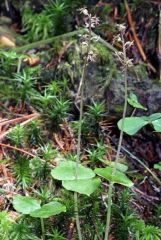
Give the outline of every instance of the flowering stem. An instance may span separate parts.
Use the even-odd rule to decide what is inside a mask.
[[[123,47],[124,65],[124,89],[125,87],[124,96],[124,106],[122,120],[121,130],[120,133],[118,147],[115,159],[115,162],[112,172],[113,177],[116,174],[117,166],[119,160],[119,156],[120,154],[123,137],[123,132],[124,122],[126,114],[127,108],[127,73],[127,61],[126,50],[125,43],[124,39],[123,32],[121,32],[121,38]],[[104,240],[108,240],[109,232],[110,228],[111,214],[112,198],[112,194],[113,188],[114,183],[111,181],[109,185],[108,196],[108,207],[107,211],[106,226],[105,235]]]
[[[87,51],[86,55],[85,60],[82,71],[82,75],[79,86],[78,90],[77,97],[78,98],[80,94],[80,111],[79,122],[77,146],[77,155],[76,164],[75,175],[77,181],[78,175],[78,165],[80,162],[81,144],[82,125],[83,115],[83,105],[84,89],[84,85],[87,68],[88,62],[88,57],[90,49],[91,39],[91,32],[92,34],[91,27],[91,21],[89,17],[89,33],[88,40]],[[75,211],[76,223],[78,234],[79,240],[82,240],[82,236],[80,224],[78,206],[78,193],[76,192],[74,192],[74,205]]]

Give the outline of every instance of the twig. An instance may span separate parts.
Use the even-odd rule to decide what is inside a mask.
[[[0,146],[6,148],[12,149],[20,152],[24,154],[28,155],[32,157],[37,157],[35,155],[25,150],[12,146],[7,144],[1,143],[0,142]]]
[[[34,119],[40,116],[39,114],[34,114],[36,115],[32,114],[29,116],[32,117],[27,120],[21,123],[20,125],[23,126],[27,124]],[[4,137],[12,131],[12,128],[10,128],[10,129],[6,131],[1,133],[0,136],[0,141],[2,141]],[[12,122],[13,124],[15,119],[12,120],[8,120],[4,123],[8,122],[7,123],[10,121],[14,121]],[[30,116],[33,115],[33,117]],[[23,116],[22,118],[24,118]],[[20,119],[19,117],[18,119]],[[1,124],[0,126],[1,128]],[[26,117],[27,119],[27,116]]]
[[[140,53],[142,58],[143,58],[144,61],[148,60],[147,59],[147,58],[144,51],[140,41],[138,37],[137,38],[137,34],[136,32],[134,23],[132,19],[131,11],[128,4],[126,0],[125,1],[125,7],[126,9],[128,22],[130,27],[133,34],[134,39]]]
[[[160,201],[160,199],[158,197],[150,196],[138,189],[139,188],[133,187],[132,190],[133,192],[137,192],[142,195],[143,195],[146,200],[148,199],[148,201],[152,201],[152,200],[156,201]]]
[[[13,119],[9,120],[0,121],[0,127],[4,126],[4,125],[16,123],[20,122],[26,119],[29,119],[34,117],[38,117],[40,115],[38,113],[35,113],[28,115]]]
[[[159,71],[160,83],[161,81],[161,5],[160,3],[159,10],[159,17],[158,32],[158,52],[159,66]]]
[[[132,32],[134,40],[136,44],[142,58],[145,62],[147,62],[147,64],[151,70],[155,73],[156,73],[156,68],[155,70],[154,66],[152,66],[150,62],[147,61],[147,59],[146,55],[139,39],[136,32],[134,23],[132,19],[131,11],[128,4],[126,0],[124,0],[125,4],[125,7],[126,9],[128,22]]]

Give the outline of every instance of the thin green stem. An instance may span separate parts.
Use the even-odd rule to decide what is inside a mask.
[[[78,175],[78,165],[80,162],[81,144],[82,129],[83,111],[83,105],[84,89],[84,85],[86,74],[88,61],[88,57],[90,49],[91,41],[91,22],[89,25],[89,38],[85,60],[82,71],[82,75],[79,86],[78,91],[78,93],[76,99],[80,97],[80,108],[79,125],[78,132],[77,149],[77,155],[76,164],[75,175],[77,181]],[[76,191],[74,194],[74,203],[75,211],[76,223],[78,234],[79,240],[82,240],[82,235],[81,230],[79,217],[78,202],[78,194]]]
[[[22,60],[21,58],[18,59],[17,70],[17,75],[19,73],[21,68]]]
[[[77,95],[77,97],[78,99],[80,94],[80,111],[79,122],[78,135],[77,152],[77,164],[79,164],[80,160],[81,144],[81,138],[82,128],[83,112],[83,105],[84,89],[84,85],[85,79],[87,68],[88,61],[87,57],[88,58],[88,54],[90,50],[90,40],[89,40],[87,52],[87,56],[86,55],[85,61],[82,72],[82,76],[80,82]],[[91,38],[91,34],[89,32],[89,39]],[[77,173],[76,176],[77,178]]]
[[[108,240],[108,238],[110,227],[111,213],[112,199],[113,184],[113,183],[112,181],[109,185],[108,196],[108,207],[107,212],[106,223],[106,227],[104,240]]]
[[[45,240],[45,232],[44,219],[42,218],[40,218],[41,224],[42,238],[44,240]]]
[[[124,95],[124,106],[122,118],[122,122],[120,134],[119,138],[118,147],[115,159],[115,163],[112,171],[112,175],[114,176],[116,172],[117,168],[117,165],[119,160],[119,156],[120,154],[123,137],[123,133],[124,123],[125,118],[127,109],[127,90],[128,92],[127,85],[127,60],[125,44],[124,39],[123,33],[122,31],[121,35],[123,47],[124,65],[124,90],[125,88]],[[110,228],[111,215],[112,197],[113,185],[115,184],[112,182],[111,181],[109,185],[108,196],[108,206],[107,213],[106,224],[105,235],[104,240],[108,240]]]
[[[79,34],[87,33],[88,31],[88,29],[84,28],[82,28],[75,31],[70,32],[56,36],[46,39],[38,41],[18,47],[14,48],[14,51],[18,52],[25,51],[26,51],[33,48],[41,47],[47,44],[49,44],[53,42],[61,39],[73,37]],[[102,43],[104,46],[113,52],[116,52],[117,50],[116,48],[112,46],[112,45],[104,40],[100,37],[98,38],[98,42]],[[94,37],[98,37],[98,35],[91,31],[91,36]]]
[[[75,213],[76,223],[78,235],[79,240],[82,240],[82,236],[80,224],[79,214],[78,203],[78,193],[76,192],[74,192],[74,207]]]
[[[46,39],[35,42],[28,44],[26,44],[26,45],[14,48],[15,51],[18,52],[24,51],[34,48],[43,46],[47,44],[49,44],[55,41],[66,38],[72,37],[78,34],[79,32],[79,34],[82,33],[87,32],[87,29],[83,28],[81,29],[79,29],[75,31],[70,32],[56,36]]]

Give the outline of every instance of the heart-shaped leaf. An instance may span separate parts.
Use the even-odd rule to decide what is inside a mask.
[[[62,181],[62,184],[65,189],[72,191],[77,192],[81,194],[85,194],[85,195],[89,196],[97,189],[101,182],[102,181],[98,178],[91,178],[93,179],[74,180]]]
[[[142,110],[147,110],[147,108],[146,108],[141,104],[139,103],[136,95],[132,93],[131,93],[129,98],[127,98],[128,103],[135,108],[144,109]]]
[[[149,121],[150,122],[154,121],[160,118],[161,118],[161,113],[153,113],[155,114],[151,114],[151,115],[147,117]]]
[[[62,204],[58,202],[50,202],[50,203],[43,205],[41,208],[34,211],[30,213],[31,218],[32,217],[41,218],[47,218],[54,215],[60,214],[62,212],[66,212],[66,207]]]
[[[65,161],[53,169],[51,172],[52,177],[59,180],[75,180],[76,178],[76,166],[77,168],[77,178],[78,180],[83,179],[89,179],[94,177],[95,175],[95,173],[89,168],[87,168],[83,166],[80,164],[79,163],[77,167],[76,164],[76,162],[70,161]]]
[[[122,172],[126,172],[128,170],[128,166],[124,164],[120,163],[117,163],[116,165],[116,169]],[[106,165],[114,167],[115,166],[115,162],[107,161],[108,160],[104,161],[103,161]]]
[[[161,118],[159,119],[158,119],[154,121],[152,121],[153,126],[155,130],[155,131],[160,132],[161,132]]]
[[[148,121],[145,120],[141,117],[128,117],[124,119],[124,123],[123,131],[130,135],[133,135],[139,131],[142,127],[148,124]],[[121,128],[122,126],[122,122],[123,120],[121,120],[123,119],[119,120],[118,125],[119,129],[122,130]]]
[[[105,168],[97,168],[95,169],[95,173],[111,182],[120,184],[128,187],[132,187],[133,186],[133,182],[123,173],[117,170],[116,171],[115,175],[112,174],[113,170],[113,168],[109,167]]]
[[[40,208],[40,202],[37,200],[31,197],[27,197],[18,195],[13,197],[13,206],[15,210],[24,214],[29,214],[35,210]]]
[[[156,164],[154,164],[154,169],[157,169],[161,171],[161,162],[160,162]]]

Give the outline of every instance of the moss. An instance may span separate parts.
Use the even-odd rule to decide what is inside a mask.
[[[99,58],[101,58],[99,59],[105,63],[109,62],[107,63],[109,63],[113,62],[113,58],[112,55],[109,50],[100,43],[96,42],[93,44],[93,46],[95,49]]]

